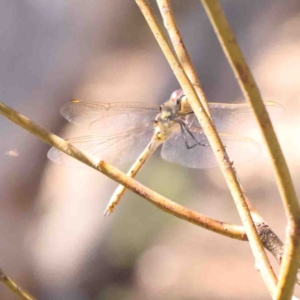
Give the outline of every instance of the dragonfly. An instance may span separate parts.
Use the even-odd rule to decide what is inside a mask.
[[[152,105],[141,102],[99,102],[75,100],[70,101],[63,106],[59,112],[70,122],[95,132],[96,134],[68,139],[68,142],[81,150],[98,157],[115,165],[120,165],[134,161],[127,175],[133,178],[160,145],[162,145],[161,157],[170,162],[179,164],[186,167],[203,169],[217,166],[217,162],[201,127],[194,115],[182,90],[175,90],[169,99],[161,105]],[[219,132],[220,137],[230,158],[234,159],[236,163],[246,161],[258,155],[260,151],[259,145],[253,140],[247,137],[229,133],[232,129],[249,128],[255,126],[254,118],[249,104],[238,104],[208,103],[214,124]],[[48,151],[48,158],[57,163],[67,166],[84,166],[82,163],[53,147]],[[109,215],[118,204],[126,189],[123,185],[119,185],[113,194],[103,215]],[[281,106],[273,102],[264,102],[270,114],[275,115],[281,110]]]

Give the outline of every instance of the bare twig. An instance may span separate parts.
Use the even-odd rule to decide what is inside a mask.
[[[21,298],[25,300],[34,300],[37,298],[35,298],[27,292],[20,288],[16,282],[14,281],[4,273],[2,269],[0,269],[0,281],[2,281],[10,290]]]
[[[300,210],[298,200],[286,162],[279,144],[268,114],[262,100],[259,90],[239,47],[230,27],[222,10],[218,0],[201,0],[223,49],[236,77],[245,97],[251,104],[258,122],[269,152],[273,166],[277,183],[286,212],[288,223],[288,227],[286,239],[286,245],[281,266],[276,299],[289,299],[291,298],[299,264],[300,254],[300,245],[299,241],[300,235]]]
[[[225,236],[242,241],[247,241],[248,239],[245,230],[240,226],[227,223],[216,220],[209,217],[188,209],[166,198],[137,182],[109,164],[103,161],[99,163],[99,159],[84,153],[70,144],[66,141],[42,128],[24,116],[0,102],[0,113],[27,131],[42,139],[46,143],[59,149],[65,153],[95,169],[101,172],[110,178],[125,186],[161,209],[179,218],[187,221],[201,227]],[[255,221],[258,227],[264,222],[259,215],[256,215],[251,203],[249,205]],[[269,242],[273,238],[264,237],[263,242],[266,249],[269,249]],[[263,231],[259,230],[259,235],[268,235],[268,232],[272,233],[272,231]],[[271,251],[274,256],[277,257],[276,253]]]
[[[179,30],[176,23],[171,5],[169,0],[158,0],[157,3],[164,20],[164,24],[166,28],[177,56],[179,60],[195,89],[200,99],[203,106],[205,107],[206,111],[209,111],[209,105],[199,79],[196,72],[185,46]],[[245,199],[254,222],[257,224],[265,223],[265,222],[253,205],[250,199],[245,196]],[[187,110],[186,106],[184,110]]]
[[[187,97],[198,120],[207,137],[216,157],[239,212],[241,218],[248,237],[253,254],[257,265],[261,273],[263,279],[271,294],[274,294],[276,286],[276,277],[266,255],[247,206],[243,192],[237,179],[231,162],[227,154],[218,134],[213,125],[211,120],[205,111],[199,100],[195,91],[180,63],[174,54],[163,33],[153,13],[151,8],[146,0],[136,0],[137,3],[164,54]]]
[[[215,220],[211,218],[188,209],[164,197],[144,186],[106,162],[102,161],[99,162],[99,159],[91,155],[84,153],[61,138],[47,131],[11,108],[0,102],[0,113],[27,131],[33,134],[48,144],[55,147],[70,156],[99,171],[115,181],[123,185],[129,189],[147,200],[161,209],[177,217],[199,226],[226,236],[229,237],[240,240],[248,240],[244,230],[241,226],[233,225]]]
[[[173,47],[180,62],[182,66],[190,81],[194,87],[201,102],[208,115],[210,116],[210,112],[208,102],[205,95],[201,84],[195,69],[193,65],[190,57],[187,51],[174,18],[173,11],[170,4],[170,0],[161,0],[157,1],[160,11],[163,17],[164,23],[172,43]]]

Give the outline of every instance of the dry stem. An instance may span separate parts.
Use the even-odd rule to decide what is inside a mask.
[[[91,155],[85,153],[81,151],[61,138],[47,131],[30,120],[9,107],[0,102],[0,113],[29,132],[41,139],[48,144],[55,147],[70,156],[99,171],[115,181],[123,185],[129,189],[147,200],[161,209],[177,217],[199,226],[226,236],[229,237],[240,240],[248,240],[244,229],[240,226],[234,225],[218,221],[206,216],[188,209],[164,197],[144,186],[106,162],[102,161],[99,162],[99,159]]]
[[[15,281],[14,281],[4,273],[2,269],[0,269],[0,281],[1,281],[14,293],[20,297],[25,300],[34,300],[36,299],[27,292],[20,288]]]
[[[249,240],[243,227],[216,220],[209,217],[186,208],[162,196],[139,183],[109,164],[98,159],[90,155],[86,154],[59,137],[45,130],[27,118],[4,104],[0,103],[0,113],[27,131],[33,134],[48,144],[55,147],[60,150],[76,159],[101,172],[115,181],[125,186],[161,209],[179,218],[187,221],[201,227],[225,236],[235,239],[245,241]],[[264,222],[258,215],[255,218],[257,226]],[[264,245],[268,250],[269,241],[268,244]],[[272,252],[272,253],[276,258],[276,253]]]
[[[205,95],[201,84],[196,71],[193,65],[190,57],[187,51],[182,38],[178,29],[169,0],[161,0],[157,1],[159,8],[164,20],[164,24],[166,28],[177,56],[181,64],[190,81],[195,89],[203,107],[204,107],[206,112],[210,117],[210,112],[208,102]]]
[[[279,277],[278,287],[276,295],[276,299],[291,299],[298,269],[300,256],[300,245],[299,241],[300,233],[300,210],[297,197],[287,165],[268,114],[262,100],[259,90],[239,47],[230,27],[222,10],[218,0],[202,0],[202,3],[213,26],[218,38],[246,99],[250,102],[264,138],[270,155],[274,170],[277,183],[286,212],[288,222],[287,229],[286,244],[281,266]]]
[[[276,277],[269,262],[266,254],[264,250],[247,206],[243,192],[237,179],[231,162],[220,139],[220,138],[211,121],[200,102],[194,89],[182,67],[167,41],[147,1],[143,0],[135,0],[138,5],[162,50],[174,73],[181,86],[190,102],[191,106],[205,133],[213,150],[234,200],[246,231],[255,260],[263,279],[271,294],[274,293],[276,286]]]

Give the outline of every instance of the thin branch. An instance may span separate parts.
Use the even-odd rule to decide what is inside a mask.
[[[209,109],[208,102],[205,95],[199,79],[185,46],[179,30],[177,26],[172,8],[169,0],[158,0],[157,3],[164,21],[164,25],[168,33],[174,49],[178,58],[186,73],[194,87],[200,99],[202,104],[205,108],[209,114]],[[253,205],[251,201],[247,196],[245,199],[261,240],[264,247],[272,253],[280,264],[284,246],[282,242],[279,238],[265,222]]]
[[[206,113],[211,117],[208,102],[205,95],[201,84],[196,71],[193,65],[190,57],[186,49],[185,45],[181,36],[174,17],[173,11],[170,4],[170,0],[161,0],[157,2],[159,8],[163,18],[165,27],[166,28],[177,56],[182,66],[190,81],[194,87],[200,100],[202,105],[206,111]]]
[[[194,87],[200,99],[202,104],[205,108],[207,113],[209,110],[209,106],[204,91],[194,67],[185,46],[179,30],[177,26],[172,8],[169,0],[159,0],[157,2],[164,21],[164,25],[168,33],[174,49],[178,58],[186,73]],[[249,198],[245,196],[245,199],[252,217],[253,221],[257,224],[266,224],[264,220],[257,211]],[[265,241],[268,237],[268,234],[265,234]],[[262,242],[265,247],[264,241]],[[259,230],[258,232],[259,236],[260,234]],[[265,248],[269,250],[266,246]]]
[[[22,128],[38,137],[48,144],[55,147],[60,150],[76,159],[101,172],[113,180],[125,186],[161,209],[179,218],[187,221],[198,226],[231,238],[243,241],[248,241],[247,235],[243,227],[219,221],[186,208],[166,198],[137,182],[112,166],[102,160],[99,164],[99,159],[84,153],[59,137],[47,131],[14,110],[0,102],[0,113]],[[271,229],[269,230],[258,230],[259,234],[265,236],[262,240],[265,248],[271,251],[271,252],[277,259],[277,253],[268,249],[271,247],[275,248],[276,246],[270,246],[273,238],[268,237],[269,234],[274,234]],[[252,206],[251,202],[249,202],[251,212],[254,216],[255,221],[258,228],[265,224],[263,219],[258,215]],[[277,236],[277,238],[282,245],[282,243]]]
[[[262,100],[258,87],[244,58],[230,27],[222,10],[218,0],[202,0],[202,3],[213,26],[218,38],[246,99],[250,102],[264,138],[270,155],[274,170],[277,183],[286,212],[288,223],[288,228],[286,240],[286,245],[281,266],[276,299],[289,299],[292,297],[293,289],[296,278],[300,256],[300,210],[297,196],[292,181],[289,170],[284,157],[271,122],[268,114]]]
[[[25,300],[36,300],[36,298],[35,298],[27,292],[19,287],[18,284],[5,274],[1,268],[0,270],[0,281],[2,281],[10,290],[21,298]]]
[[[110,178],[125,186],[161,209],[177,217],[201,227],[225,236],[239,240],[246,241],[248,240],[245,232],[241,226],[234,225],[218,221],[188,209],[164,197],[145,187],[110,165],[103,161],[98,164],[98,159],[82,152],[74,147],[64,140],[53,134],[48,132],[31,121],[2,103],[0,103],[0,113],[29,132],[37,136],[47,143],[61,150],[65,153],[99,171],[106,175]],[[266,229],[266,226],[260,216],[256,215],[256,211],[251,207],[251,212],[254,216],[260,237],[265,248],[271,252],[279,262],[278,255],[279,248],[282,243],[278,237],[274,234],[270,228]],[[7,281],[7,276],[2,275],[2,281]],[[264,230],[260,229],[264,226]]]
[[[94,169],[99,171],[113,180],[121,184],[163,210],[177,217],[201,227],[223,235],[229,237],[239,240],[247,240],[247,237],[243,227],[218,221],[206,216],[188,209],[162,196],[141,184],[136,181],[108,163],[101,161],[97,158],[81,151],[63,139],[47,131],[11,108],[0,102],[0,113],[22,128],[38,137],[48,144],[55,147],[70,156],[80,161]]]
[[[236,205],[246,231],[253,254],[257,265],[261,273],[263,279],[271,294],[274,294],[276,287],[276,277],[266,255],[247,206],[244,195],[234,171],[232,163],[227,154],[218,134],[213,125],[211,120],[205,111],[199,100],[195,91],[181,65],[167,41],[153,13],[151,8],[146,0],[136,0],[137,5],[138,5],[164,54],[187,97],[198,120],[208,139],[214,153],[221,168],[223,174]]]
[[[139,183],[109,164],[90,155],[86,154],[59,137],[47,131],[14,110],[0,102],[0,113],[29,132],[40,138],[49,145],[53,146],[76,159],[101,172],[115,181],[123,185],[161,209],[179,218],[187,221],[201,227],[228,237],[243,241],[247,241],[248,239],[243,227],[219,221],[188,209],[162,196]],[[269,240],[266,236],[266,249],[269,249]],[[259,227],[262,221],[259,218],[256,221]],[[276,253],[271,251],[276,257]],[[262,234],[266,235],[266,231]]]

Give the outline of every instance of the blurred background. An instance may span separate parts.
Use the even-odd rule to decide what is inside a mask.
[[[260,275],[254,268],[254,261],[248,243],[226,238],[166,214],[129,191],[113,214],[105,219],[102,214],[117,184],[96,171],[66,168],[48,161],[46,155],[49,147],[40,140],[0,116],[0,267],[10,276],[39,299],[86,300],[127,299],[271,299]],[[0,81],[1,101],[27,116],[45,128],[66,138],[78,135],[80,131],[59,115],[59,108],[70,99],[77,98],[100,101],[142,101],[159,105],[168,99],[172,91],[179,87],[175,78],[134,1],[114,0],[65,1],[25,0],[2,0],[0,4]],[[223,0],[222,5],[244,54],[253,72],[265,100],[275,101],[284,107],[284,114],[274,122],[299,195],[300,151],[299,129],[300,83],[300,2],[296,0],[280,1],[243,1]],[[219,169],[195,170],[164,162],[158,150],[137,177],[142,183],[169,198],[189,208],[223,221],[242,224]],[[187,1],[173,0],[174,8],[180,30],[210,101],[231,103],[245,101],[199,1]],[[286,221],[269,159],[262,146],[261,155],[255,159],[236,166],[242,185],[260,213],[284,241]],[[5,286],[0,284],[0,299],[17,299]],[[271,259],[277,272],[277,263]],[[300,295],[298,287],[294,293]]]

